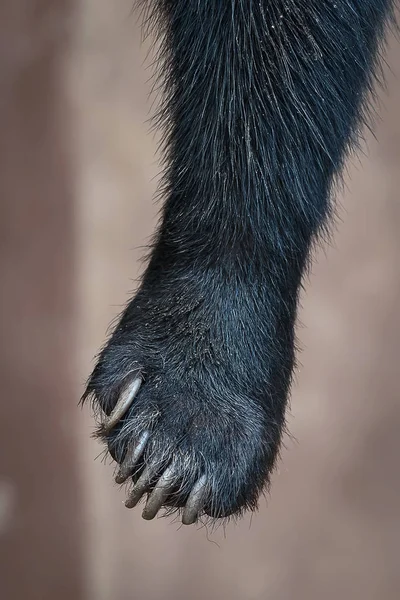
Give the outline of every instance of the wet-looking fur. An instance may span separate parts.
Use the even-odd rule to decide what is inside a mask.
[[[149,0],[142,2],[147,26],[152,27],[160,42],[159,66],[165,89],[159,120],[165,141],[165,171],[162,190],[164,201],[162,218],[140,286],[99,357],[83,397],[92,399],[99,422],[99,433],[120,468],[115,480],[133,482],[127,504],[131,508],[144,496],[148,497],[143,517],[151,520],[161,508],[179,511],[184,523],[191,524],[204,517],[221,518],[255,509],[261,492],[267,488],[279,453],[294,362],[295,323],[299,289],[314,243],[327,229],[333,188],[349,149],[354,148],[375,81],[386,25],[393,15],[392,0]]]

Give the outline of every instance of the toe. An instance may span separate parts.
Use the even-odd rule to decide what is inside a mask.
[[[133,474],[138,462],[142,455],[145,449],[147,443],[150,436],[150,431],[144,431],[140,437],[138,442],[131,444],[126,453],[125,457],[115,478],[116,483],[121,484],[125,482],[127,478]]]
[[[197,482],[194,486],[187,500],[183,513],[182,518],[182,523],[187,526],[196,522],[201,511],[204,505],[206,496],[206,477],[203,475]]]
[[[159,510],[165,503],[168,497],[172,491],[177,481],[177,475],[175,470],[173,467],[169,467],[160,478],[151,493],[148,499],[142,514],[142,517],[147,520],[153,519],[157,514]]]
[[[146,467],[142,474],[138,480],[133,487],[124,505],[128,508],[132,508],[136,506],[139,501],[142,497],[144,493],[148,492],[151,486],[152,482],[155,478],[155,469],[151,466]]]
[[[111,431],[113,427],[117,424],[127,411],[131,405],[138,392],[142,382],[141,378],[135,378],[124,388],[116,404],[108,418],[104,421],[103,426],[104,431],[107,433]]]

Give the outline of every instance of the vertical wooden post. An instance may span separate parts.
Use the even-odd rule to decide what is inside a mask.
[[[68,41],[74,0],[2,0],[0,4],[0,295],[0,429],[0,532],[1,596],[6,600],[79,600],[82,596],[81,525],[77,462],[74,451],[74,435],[77,403],[72,376],[74,313],[74,203],[70,162],[68,109],[63,87],[63,58]]]

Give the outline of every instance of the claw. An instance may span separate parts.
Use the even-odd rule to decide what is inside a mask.
[[[127,478],[133,474],[137,463],[144,451],[147,442],[150,436],[150,431],[144,431],[140,437],[138,442],[129,447],[127,451],[126,455],[115,478],[116,484],[121,484],[125,482]]]
[[[205,497],[206,491],[206,477],[204,474],[196,483],[190,493],[183,512],[182,519],[182,524],[187,525],[192,524],[196,522],[199,514],[204,504]]]
[[[116,404],[108,418],[105,421],[103,425],[105,432],[109,432],[119,421],[124,415],[129,408],[138,392],[142,381],[141,378],[136,378],[128,385],[124,388]]]
[[[170,466],[160,478],[148,499],[145,507],[142,513],[142,517],[146,520],[152,520],[157,514],[157,513],[164,503],[171,491],[174,480],[174,469]]]
[[[126,499],[125,505],[127,508],[131,508],[135,507],[144,494],[150,486],[153,478],[154,473],[151,467],[147,467],[142,474],[132,489],[127,500]]]

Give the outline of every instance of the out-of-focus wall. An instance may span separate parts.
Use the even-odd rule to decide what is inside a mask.
[[[148,132],[150,73],[143,65],[148,45],[141,46],[138,26],[131,12],[132,0],[77,0],[73,19],[67,14],[68,0],[3,0],[0,9],[1,44],[0,77],[11,96],[3,96],[0,182],[2,221],[2,284],[3,391],[1,407],[4,449],[0,457],[0,537],[5,544],[6,600],[84,598],[88,600],[338,600],[398,600],[400,585],[400,435],[398,360],[400,353],[400,264],[398,259],[400,248],[400,45],[391,37],[388,55],[387,90],[381,93],[380,119],[375,124],[376,139],[368,134],[368,153],[350,164],[333,246],[321,250],[303,296],[298,333],[303,349],[291,407],[289,439],[269,499],[261,502],[259,513],[224,531],[180,527],[163,519],[144,523],[138,510],[128,511],[123,505],[124,493],[112,484],[113,466],[101,462],[101,447],[90,438],[94,425],[87,410],[80,414],[75,405],[107,327],[134,290],[142,249],[154,229],[157,207],[152,202],[157,180],[156,139]],[[59,63],[34,61],[17,70],[17,83],[9,84],[2,74],[10,71],[10,47],[19,50],[30,36],[55,26],[51,6],[58,7],[67,26],[67,46],[51,46]],[[48,64],[43,76],[34,70]]]

